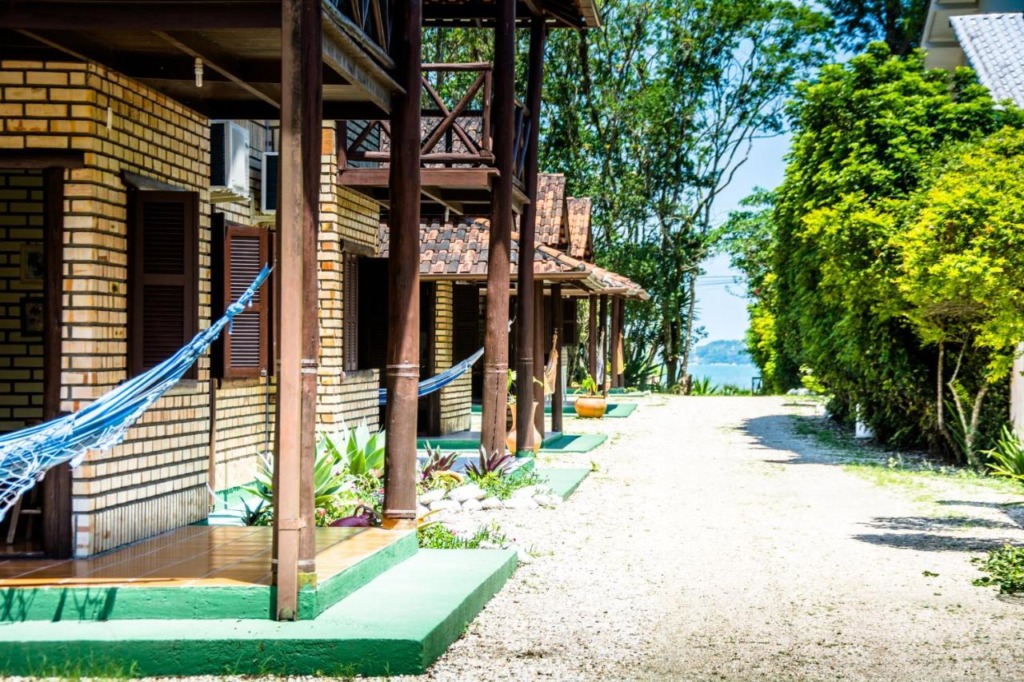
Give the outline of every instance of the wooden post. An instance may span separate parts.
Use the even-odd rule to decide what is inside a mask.
[[[562,369],[563,355],[562,350],[564,334],[563,303],[561,293],[561,283],[552,283],[551,292],[551,299],[553,308],[552,316],[554,331],[557,335],[559,347],[553,348],[552,352],[558,352],[554,388],[551,401],[552,412],[551,423],[551,431],[561,433],[563,430],[563,400],[564,388],[562,384]]]
[[[421,122],[420,102],[422,89],[421,70],[422,0],[409,0],[397,5],[394,50],[397,81],[407,92],[393,96],[391,119],[392,152],[389,176],[391,202],[390,261],[388,322],[389,328],[386,362],[386,384],[388,395],[385,417],[386,439],[384,496],[384,522],[389,528],[414,528],[416,515],[416,443],[418,402],[420,306],[419,252],[421,174],[420,161]]]
[[[43,219],[43,251],[45,259],[43,341],[44,352],[43,367],[43,419],[47,421],[57,418],[60,413],[60,397],[62,362],[63,262],[64,206],[64,168],[49,168],[44,171],[44,191],[45,211]],[[47,472],[43,489],[43,545],[47,557],[63,560],[72,556],[74,541],[72,523],[71,485],[72,481],[70,467],[65,463]]]
[[[542,282],[535,287],[534,324],[534,359],[532,373],[533,380],[532,384],[534,401],[537,405],[534,416],[535,426],[543,441],[545,434],[544,405],[544,390],[543,381],[546,340],[548,332],[545,327],[545,306],[544,287]]]
[[[495,166],[500,175],[493,180],[488,263],[481,444],[487,453],[504,452],[504,430],[507,405],[506,378],[508,367],[508,332],[510,280],[510,241],[511,237],[514,159],[515,51],[515,26],[516,0],[496,0],[496,20],[494,36],[494,101],[493,105]],[[532,262],[532,253],[522,259]],[[520,275],[527,268],[520,267]]]
[[[621,297],[617,296],[612,299],[610,343],[610,355],[611,369],[610,384],[613,389],[619,387],[621,369],[619,361],[619,354],[621,339],[620,312],[621,310]]]
[[[599,363],[598,370],[601,376],[601,383],[600,387],[606,394],[610,379],[607,372],[608,353],[608,295],[600,295],[599,326],[598,338],[600,345],[598,352]],[[597,380],[596,374],[594,379]]]
[[[532,455],[532,432],[530,425],[531,412],[539,394],[539,403],[533,416],[543,435],[543,387],[539,390],[525,377],[536,376],[536,356],[542,359],[544,347],[536,345],[537,298],[535,294],[534,259],[537,210],[539,125],[536,125],[541,104],[545,27],[543,18],[534,16],[531,22],[527,107],[531,120],[525,160],[525,188],[529,203],[525,205],[520,223],[517,310],[518,327],[517,350],[517,377],[523,378],[517,382],[517,455]],[[543,300],[541,296],[541,315]]]
[[[282,0],[282,76],[280,182],[279,274],[281,283],[280,370],[278,381],[277,444],[275,460],[275,477],[276,617],[280,620],[297,620],[299,583],[310,578],[299,576],[314,568],[302,548],[311,546],[305,536],[314,532],[312,513],[314,432],[308,417],[311,399],[315,400],[316,358],[307,356],[309,335],[316,324],[317,307],[307,308],[307,282],[315,283],[315,243],[318,218],[320,135],[320,112],[322,105],[322,84],[318,77],[321,72],[311,61],[322,62],[321,7],[319,0]],[[314,241],[312,262],[307,260],[310,252],[305,242],[311,237]],[[311,156],[316,158],[316,175],[310,180]],[[312,394],[308,391],[308,374],[314,380]],[[314,269],[310,279],[306,269]]]
[[[597,317],[598,311],[597,296],[591,294],[588,298],[588,371],[595,382],[598,380],[598,332]]]
[[[620,389],[625,387],[625,365],[625,350],[624,346],[625,330],[625,299],[617,298],[618,306],[618,332],[616,338],[616,345],[615,354],[618,359],[619,371],[617,378],[617,385]]]

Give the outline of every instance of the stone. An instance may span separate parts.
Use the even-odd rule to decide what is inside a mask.
[[[512,499],[523,498],[532,498],[538,492],[537,487],[539,486],[533,485],[521,488],[513,492],[511,497]]]
[[[421,495],[419,499],[420,504],[430,507],[432,504],[445,498],[447,491],[442,488],[435,488],[428,491]]]
[[[461,507],[462,511],[474,511],[478,510],[482,508],[481,501],[474,498],[470,498],[463,502]]]
[[[460,503],[456,501],[448,499],[442,499],[434,502],[429,505],[431,511],[452,511],[461,509]]]
[[[533,498],[529,496],[514,496],[505,502],[505,507],[511,509],[525,509],[536,508],[537,505]]]
[[[416,511],[417,518],[420,518],[428,514],[430,510],[425,506],[421,504],[417,504]]]
[[[468,484],[456,488],[450,491],[448,498],[461,503],[471,500],[480,500],[486,497],[486,493],[476,484]]]
[[[487,510],[504,508],[505,504],[497,497],[488,497],[481,501],[481,508]]]
[[[561,498],[555,495],[547,494],[539,494],[534,496],[533,500],[540,506],[547,507],[556,507],[562,502]]]

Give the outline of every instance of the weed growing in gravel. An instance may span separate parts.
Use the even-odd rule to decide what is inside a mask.
[[[508,544],[509,540],[497,524],[493,523],[479,528],[472,536],[466,537],[460,536],[441,523],[435,523],[420,528],[417,533],[420,547],[426,549],[478,549],[482,546],[501,547]]]
[[[1015,547],[1005,544],[1003,548],[989,552],[987,557],[974,557],[971,563],[980,564],[979,570],[990,575],[972,581],[975,586],[998,586],[1000,594],[1011,594],[1024,592],[1024,547]]]
[[[502,500],[508,500],[515,491],[525,487],[537,485],[546,482],[534,469],[526,472],[517,473],[513,476],[497,474],[493,472],[477,478],[473,478],[474,482],[487,493],[488,497],[494,496]]]

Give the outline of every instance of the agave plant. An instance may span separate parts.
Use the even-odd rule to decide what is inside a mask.
[[[491,474],[501,476],[505,475],[512,462],[513,456],[505,452],[494,451],[489,456],[484,447],[480,446],[480,453],[479,462],[469,464],[466,469],[471,479],[477,480],[482,479]]]
[[[318,450],[314,464],[314,505],[320,506],[333,499],[344,488],[346,480],[344,475],[336,471],[338,460],[336,454],[328,450]],[[259,456],[259,463],[254,482],[242,489],[266,503],[267,507],[273,507],[273,462],[268,452]]]
[[[371,433],[364,420],[355,429],[345,428],[334,434],[320,432],[317,444],[318,455],[322,452],[331,453],[336,465],[352,476],[361,477],[373,472],[383,471],[385,450],[385,431]]]
[[[990,460],[987,464],[993,475],[1009,478],[1019,481],[1024,481],[1024,445],[1016,434],[1011,426],[1003,424],[995,449],[982,451]]]

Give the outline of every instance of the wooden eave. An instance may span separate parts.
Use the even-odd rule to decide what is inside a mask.
[[[211,118],[279,118],[281,94],[280,80],[281,10],[280,0],[34,0],[30,1],[0,0],[0,57],[45,60],[72,60],[96,63],[136,80]],[[323,115],[325,119],[387,116],[392,94],[402,90],[390,75],[394,65],[388,55],[336,8],[330,0],[323,0],[323,54],[324,64]],[[196,87],[195,59],[203,63],[203,88]]]
[[[599,11],[595,0],[520,0],[517,4],[516,16],[519,25],[526,25],[533,16],[544,16],[553,27],[581,29],[599,28],[601,24]],[[494,25],[496,8],[493,0],[487,0],[468,2],[464,0],[424,0],[424,24],[428,26],[457,27],[490,27]]]
[[[421,189],[428,213],[446,209],[460,215],[488,213],[494,179],[500,174],[496,168],[425,168],[421,170]],[[390,203],[390,171],[388,167],[370,168],[349,168],[339,170],[339,184],[365,195],[386,208]],[[513,211],[518,214],[529,201],[521,184],[513,182]],[[430,204],[434,204],[432,212]]]

